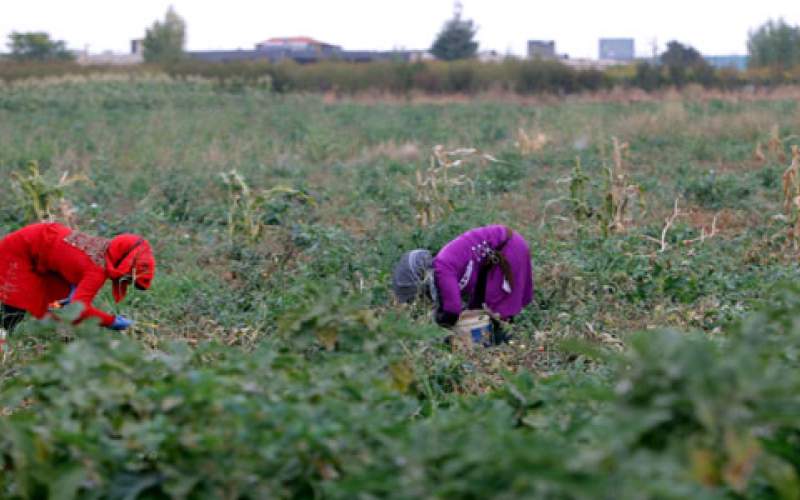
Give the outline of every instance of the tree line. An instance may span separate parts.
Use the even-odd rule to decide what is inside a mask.
[[[749,69],[765,68],[782,71],[800,66],[800,26],[788,24],[784,19],[768,21],[748,34]],[[712,78],[714,73],[700,53],[694,48],[674,40],[668,43],[665,51],[652,61],[638,63],[636,70],[640,81],[653,83],[665,80],[679,85],[691,81],[703,82]],[[186,21],[170,6],[163,20],[155,21],[146,31],[143,44],[145,62],[165,65],[176,64],[184,59],[185,51]],[[479,45],[476,39],[478,29],[473,20],[463,18],[461,4],[457,2],[453,17],[446,21],[430,47],[430,52],[438,59],[444,61],[468,60],[476,57]],[[10,59],[14,61],[67,61],[75,59],[63,40],[53,40],[47,32],[12,32],[9,36]]]

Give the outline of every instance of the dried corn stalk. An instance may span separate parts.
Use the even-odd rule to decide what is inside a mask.
[[[667,240],[668,233],[678,219],[688,214],[679,209],[679,200],[677,197],[674,201],[673,211],[671,215],[665,218],[665,224],[662,230],[660,239],[645,235],[644,238],[650,241],[657,243],[660,247],[659,252],[663,254],[669,247]],[[693,238],[682,240],[681,243],[687,246],[697,243],[702,243],[714,237],[718,234],[717,221],[720,214],[715,214],[712,221],[710,229],[707,231],[705,227],[700,227],[700,236]]]
[[[756,143],[756,147],[753,156],[754,160],[761,162],[765,162],[768,158],[774,161],[784,163],[787,159],[784,145],[787,140],[797,137],[793,135],[781,138],[779,126],[776,124],[772,126],[770,133],[770,137],[766,144],[767,152],[764,152],[764,147],[760,141]]]
[[[57,219],[65,223],[71,227],[77,227],[78,223],[77,219],[77,215],[78,211],[72,203],[65,199],[61,199],[58,204],[58,215]]]
[[[599,213],[600,217],[601,231],[604,236],[616,232],[623,232],[633,223],[633,214],[632,207],[637,201],[641,210],[645,209],[644,200],[641,188],[638,184],[631,183],[625,168],[625,157],[629,150],[629,143],[622,143],[614,136],[612,139],[613,149],[612,155],[613,165],[606,168],[607,174],[605,181],[605,192],[603,207]]]
[[[590,179],[583,171],[581,164],[580,156],[576,156],[572,174],[568,177],[560,178],[555,181],[556,184],[569,184],[569,195],[547,200],[544,205],[542,212],[542,218],[540,227],[543,227],[547,219],[547,213],[549,208],[554,205],[559,205],[568,203],[579,235],[583,233],[585,227],[584,223],[590,219],[595,213],[589,202],[587,195],[586,188],[589,184]],[[562,216],[553,216],[554,219],[562,221],[570,220]]]
[[[229,204],[227,221],[228,225],[229,237],[233,240],[235,235],[239,234],[243,235],[252,242],[258,240],[265,227],[264,218],[266,206],[269,202],[282,196],[288,197],[311,204],[315,203],[314,198],[298,190],[284,186],[277,186],[270,189],[255,192],[250,188],[245,179],[238,171],[233,170],[219,174],[229,193]]]
[[[766,155],[764,154],[763,147],[760,141],[755,144],[757,145],[756,146],[753,155],[753,159],[757,161],[762,163],[766,161]]]
[[[610,233],[623,232],[633,223],[634,217],[633,207],[637,204],[642,214],[646,209],[645,200],[640,186],[630,181],[625,166],[625,158],[630,145],[619,141],[615,136],[612,140],[613,149],[612,156],[613,166],[605,168],[604,185],[603,190],[597,197],[603,200],[600,207],[593,207],[590,203],[590,197],[587,193],[587,186],[591,187],[595,186],[583,171],[581,166],[580,157],[577,157],[571,177],[557,180],[557,183],[569,183],[569,196],[550,200],[545,203],[545,210],[552,204],[564,202],[569,202],[574,219],[578,226],[578,232],[582,231],[584,222],[594,217],[597,219],[603,237],[607,237]]]
[[[549,138],[543,133],[539,132],[534,135],[533,133],[529,134],[523,129],[519,127],[517,134],[517,139],[515,143],[516,147],[522,155],[527,155],[539,152],[549,143]]]
[[[772,157],[781,162],[785,162],[787,158],[784,149],[784,140],[780,136],[779,126],[776,124],[771,128],[770,138],[768,142],[768,150]]]
[[[782,176],[782,181],[784,200],[784,210],[789,211],[795,197],[800,196],[800,179],[798,179],[798,171],[800,168],[800,155],[797,145],[792,145],[792,161],[789,167],[784,172]]]
[[[80,182],[90,182],[87,176],[81,175],[70,176],[68,172],[63,172],[57,180],[42,175],[37,161],[30,161],[27,166],[28,172],[26,176],[18,172],[12,173],[14,186],[24,201],[25,205],[26,218],[31,221],[55,220],[54,209],[60,207],[63,216],[75,215],[64,211],[64,207],[70,206],[64,199],[66,188],[73,184]]]
[[[789,167],[785,171],[782,177],[782,182],[784,201],[783,206],[785,219],[789,225],[788,234],[789,238],[792,242],[795,250],[798,250],[798,239],[800,239],[800,178],[798,178],[798,172],[800,169],[800,148],[796,145],[792,145],[792,161]]]
[[[474,192],[474,181],[464,173],[460,173],[458,169],[470,161],[477,161],[482,165],[499,162],[493,156],[481,152],[475,148],[462,148],[447,152],[442,145],[438,145],[433,148],[428,169],[416,171],[415,196],[416,221],[422,227],[427,227],[455,208],[455,197],[465,186],[469,188],[470,192]]]
[[[589,179],[584,173],[581,167],[580,157],[576,155],[576,160],[572,175],[569,181],[570,197],[570,201],[572,205],[573,213],[576,221],[581,224],[586,220],[590,218],[593,212],[588,203],[586,195],[586,186]]]

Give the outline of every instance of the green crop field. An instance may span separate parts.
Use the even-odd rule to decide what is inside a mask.
[[[151,240],[159,264],[153,288],[114,305],[106,288],[95,304],[135,319],[135,328],[123,334],[62,321],[26,321],[10,338],[0,369],[0,498],[800,498],[800,307],[797,181],[789,168],[800,128],[797,93],[789,89],[770,96],[697,92],[616,98],[335,98],[216,86],[208,81],[124,76],[27,81],[0,88],[0,235],[45,216],[102,236],[135,231]],[[468,228],[493,223],[509,224],[531,244],[536,300],[510,326],[512,343],[487,349],[450,348],[423,303],[406,308],[393,304],[388,284],[393,264],[404,251],[421,246],[435,250]]]

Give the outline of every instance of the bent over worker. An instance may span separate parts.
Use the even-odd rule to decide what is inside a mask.
[[[533,300],[533,280],[529,246],[520,234],[503,225],[492,225],[472,229],[449,242],[433,257],[427,249],[417,249],[406,253],[396,265],[393,274],[392,288],[399,301],[405,303],[410,302],[421,295],[427,295],[436,303],[435,319],[438,324],[449,327],[455,325],[463,309],[462,295],[467,298],[467,309],[479,309],[485,307],[504,320],[510,320]]]
[[[124,234],[108,239],[86,234],[57,223],[35,223],[11,233],[0,241],[0,328],[10,332],[29,313],[39,319],[47,316],[50,304],[76,302],[83,304],[83,310],[77,321],[96,317],[101,325],[116,330],[123,330],[131,327],[132,321],[120,315],[112,315],[93,307],[92,302],[107,279],[111,279],[113,299],[118,303],[124,298],[130,284],[141,290],[149,290],[155,271],[155,262],[150,245],[144,238],[131,234]]]

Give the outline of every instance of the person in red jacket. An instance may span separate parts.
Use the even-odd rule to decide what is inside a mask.
[[[113,297],[118,304],[125,296],[129,285],[134,284],[137,289],[149,290],[155,271],[155,262],[149,242],[134,234],[123,234],[110,239],[92,236],[56,223],[35,223],[11,233],[0,240],[0,326],[9,333],[28,313],[40,319],[46,316],[53,303],[79,302],[84,306],[78,322],[88,318],[97,318],[101,325],[116,330],[123,330],[132,326],[132,321],[120,315],[115,316],[93,307],[92,302],[107,279],[111,279]]]

